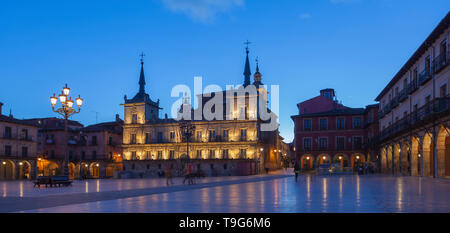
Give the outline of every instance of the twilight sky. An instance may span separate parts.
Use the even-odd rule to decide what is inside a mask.
[[[193,76],[203,76],[203,85],[216,84],[225,89],[225,85],[242,83],[245,56],[244,41],[250,39],[251,70],[255,71],[255,57],[259,57],[263,83],[280,85],[280,130],[287,143],[293,140],[293,123],[289,116],[297,114],[297,103],[318,95],[320,88],[334,88],[340,101],[350,107],[361,107],[374,103],[374,99],[450,9],[450,2],[446,0],[264,0],[107,0],[23,1],[7,0],[0,3],[0,101],[4,103],[3,113],[8,115],[11,108],[15,118],[57,117],[51,110],[49,98],[54,92],[59,92],[66,82],[72,90],[72,96],[80,94],[86,100],[81,113],[71,118],[86,125],[113,120],[116,113],[123,117],[123,96],[133,97],[138,90],[139,52],[145,52],[146,90],[154,101],[160,99],[163,109],[160,116],[170,112],[172,103],[178,99],[170,97],[171,88],[179,83],[193,86]]]

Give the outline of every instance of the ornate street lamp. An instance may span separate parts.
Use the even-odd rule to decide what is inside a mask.
[[[65,151],[64,162],[63,167],[64,165],[64,175],[69,175],[68,166],[68,147],[67,143],[68,139],[68,131],[67,127],[68,123],[68,118],[71,116],[80,112],[82,104],[83,104],[83,100],[79,95],[77,99],[76,97],[76,102],[78,109],[73,108],[74,101],[69,97],[70,89],[66,84],[62,91],[57,98],[55,94],[50,98],[52,109],[54,112],[58,113],[64,117],[64,145]],[[60,103],[61,101],[61,108],[54,109],[58,101],[59,96]]]
[[[194,134],[195,128],[194,124],[193,126],[190,121],[184,120],[185,121],[180,121],[180,127],[181,133],[184,138],[186,138],[187,147],[187,151],[186,158],[189,162],[190,157],[189,156],[189,143],[190,137]]]

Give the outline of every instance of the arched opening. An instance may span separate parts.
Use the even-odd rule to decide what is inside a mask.
[[[422,158],[423,166],[422,164],[423,172],[423,176],[432,176],[433,172],[433,160],[431,151],[432,152],[433,151],[432,140],[432,136],[430,133],[426,133],[428,134],[425,134],[422,144]]]
[[[437,153],[437,158],[438,177],[450,176],[450,156],[449,152],[450,144],[450,136],[448,133],[448,129],[444,128],[442,125],[437,136],[437,143],[436,147]]]
[[[72,179],[72,181],[75,177],[76,171],[76,167],[74,163],[70,162],[68,165],[69,175],[69,179]]]
[[[31,164],[27,161],[22,161],[18,163],[19,175],[18,179],[24,179],[28,180],[31,179]]]
[[[399,145],[398,143],[394,145],[393,156],[394,161],[393,162],[393,173],[395,174],[399,174],[400,170],[400,154],[401,150],[400,147],[400,143]]]
[[[313,163],[314,157],[311,155],[303,155],[301,159],[301,169],[304,170],[312,170],[313,168]]]
[[[381,156],[380,160],[381,164],[381,172],[383,173],[387,173],[387,152],[386,148],[382,148],[381,152]]]
[[[344,154],[336,154],[333,158],[333,164],[334,164],[338,163],[339,164],[341,168],[345,168],[349,167],[349,163],[348,156]]]
[[[360,165],[365,162],[365,159],[363,155],[361,154],[353,154],[351,157],[351,167],[355,169]]]
[[[416,137],[412,137],[411,144],[410,158],[411,164],[411,175],[413,176],[417,176],[421,174],[421,160],[419,152],[420,152],[419,141],[420,140]]]
[[[13,162],[9,160],[5,160],[0,163],[0,178],[3,180],[12,180],[15,178],[14,173],[15,175],[15,170],[14,164]]]
[[[329,155],[325,154],[320,154],[322,155],[319,155],[317,159],[318,165],[327,164],[331,164],[331,159]]]
[[[100,176],[100,164],[98,163],[92,163],[90,166],[90,174],[92,178],[99,178]]]
[[[411,170],[410,163],[411,165],[410,158],[410,151],[408,142],[403,142],[401,147],[400,156],[400,170],[401,174],[406,175],[407,175],[411,174]]]
[[[87,179],[90,175],[89,169],[89,165],[86,163],[81,163],[81,176],[83,179]]]
[[[388,173],[392,174],[392,164],[393,152],[393,148],[392,146],[388,146],[387,148],[387,152],[386,156],[387,160],[387,164],[386,168],[387,172]]]

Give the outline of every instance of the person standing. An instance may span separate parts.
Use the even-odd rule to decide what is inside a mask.
[[[300,171],[300,167],[297,161],[294,166],[295,180],[297,183],[299,173]]]
[[[167,166],[166,169],[165,173],[166,179],[166,185],[169,186],[169,180],[171,184],[175,184],[174,183],[172,179],[172,166],[171,164]]]

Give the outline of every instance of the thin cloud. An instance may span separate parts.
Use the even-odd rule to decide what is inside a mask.
[[[301,18],[299,19],[308,19],[312,17],[309,13],[303,13],[302,14],[301,13],[299,17]]]
[[[223,13],[228,11],[236,7],[240,7],[244,5],[244,0],[161,0],[166,7],[173,12],[177,13],[181,13],[185,14],[192,19],[197,21],[208,22],[214,20],[217,14]]]

